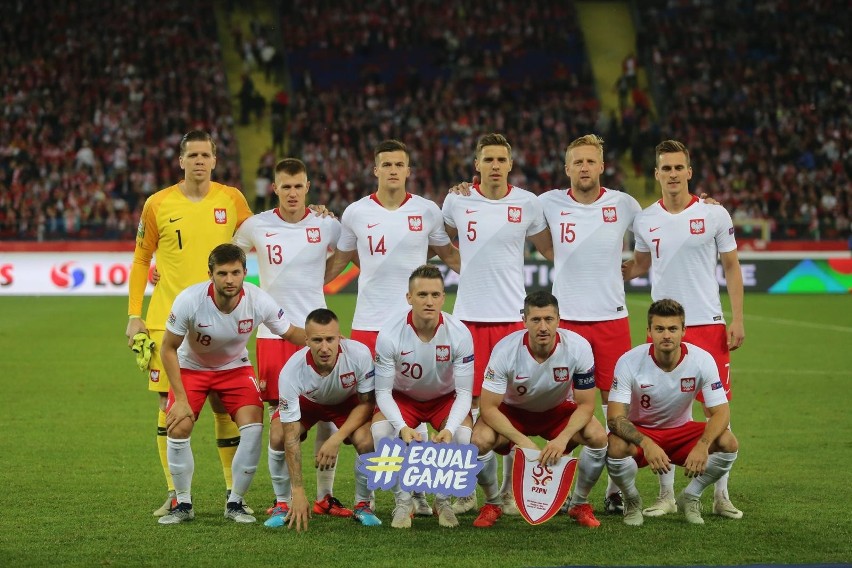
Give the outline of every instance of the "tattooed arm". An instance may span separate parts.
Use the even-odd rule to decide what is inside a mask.
[[[671,467],[671,462],[665,451],[650,438],[642,434],[628,418],[630,408],[629,404],[614,402],[610,400],[608,404],[607,423],[612,433],[629,443],[642,449],[645,458],[649,466],[654,473],[667,473]]]

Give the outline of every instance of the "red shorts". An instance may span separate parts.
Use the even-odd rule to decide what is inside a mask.
[[[730,378],[730,353],[727,342],[727,330],[724,324],[703,325],[687,327],[684,337],[684,341],[695,345],[709,352],[715,361],[718,369],[720,378],[728,401],[732,398]],[[697,395],[697,400],[703,403],[703,396],[700,391]]]
[[[359,403],[357,395],[353,395],[337,405],[322,405],[308,399],[303,396],[299,396],[299,405],[301,416],[299,421],[306,431],[308,430],[318,422],[332,422],[339,428],[343,425],[348,418],[351,412]],[[280,415],[277,409],[271,416],[271,420],[280,420]]]
[[[286,362],[297,352],[305,346],[298,346],[285,340],[266,338],[257,338],[256,343],[256,350],[259,379],[266,382],[266,388],[261,390],[261,398],[271,404],[277,404],[279,397],[278,385],[280,372]]]
[[[374,331],[356,330],[352,329],[350,335],[350,339],[360,342],[370,349],[371,355],[375,356],[375,351],[376,341],[379,331]]]
[[[630,333],[629,320],[625,318],[603,321],[574,321],[560,320],[559,327],[577,333],[587,340],[592,347],[595,367],[595,379],[596,385],[599,390],[607,391],[611,390],[616,362],[621,356],[632,348]]]
[[[448,417],[455,399],[455,393],[450,393],[431,400],[421,401],[412,398],[398,391],[393,391],[393,398],[397,405],[407,426],[411,428],[416,428],[422,423],[429,423],[436,431],[440,431]]]
[[[207,397],[210,391],[217,393],[232,419],[240,408],[247,406],[255,406],[263,408],[263,404],[253,367],[247,366],[223,371],[200,371],[185,369],[181,369],[181,378],[189,404],[197,419]],[[174,393],[170,388],[167,407],[169,410],[174,402]]]
[[[472,393],[475,398],[480,396],[485,373],[492,350],[496,343],[511,333],[524,328],[523,322],[513,322],[509,323],[501,322],[479,322],[463,321],[471,333],[474,347],[474,384]]]
[[[548,441],[558,436],[564,429],[577,407],[576,403],[567,400],[552,409],[542,412],[529,411],[501,403],[499,409],[508,419],[515,428],[526,436],[540,436]],[[498,453],[505,455],[510,451],[514,444],[510,443],[508,447]]]
[[[650,438],[665,451],[672,463],[682,466],[691,451],[704,432],[706,423],[691,421],[679,427],[664,429],[655,429],[636,426],[636,429],[644,435]],[[648,465],[641,447],[637,447],[638,453],[634,458],[640,468]]]

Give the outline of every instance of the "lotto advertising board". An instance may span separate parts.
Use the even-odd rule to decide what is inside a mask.
[[[125,252],[2,252],[0,256],[0,295],[126,295],[133,253]],[[779,255],[775,253],[745,253],[740,258],[744,284],[746,292],[763,292],[777,294],[849,294],[852,290],[852,258],[815,254],[807,255]],[[551,288],[555,269],[544,261],[528,261],[524,267],[525,286],[528,291]],[[351,265],[339,277],[324,287],[327,294],[357,292],[358,269]],[[447,293],[453,293],[457,290],[459,276],[442,265],[438,265],[444,274]],[[626,284],[627,292],[648,292],[651,288],[649,278],[638,278]],[[258,267],[255,254],[249,254],[247,281],[259,284]],[[725,285],[724,273],[721,266],[717,266],[717,279],[723,290]],[[148,294],[153,290],[149,274]]]

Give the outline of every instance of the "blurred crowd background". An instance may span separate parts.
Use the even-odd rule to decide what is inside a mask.
[[[564,148],[572,139],[594,131],[606,140],[605,186],[629,191],[646,205],[655,198],[653,147],[662,139],[679,138],[691,149],[694,171],[692,190],[711,194],[728,208],[747,235],[762,225],[772,239],[849,239],[852,213],[852,41],[849,3],[836,0],[784,1],[649,0],[602,4],[627,6],[631,33],[599,18],[590,21],[572,1],[542,1],[328,0],[263,2],[235,2],[103,0],[96,3],[32,0],[0,3],[0,236],[3,240],[132,239],[145,197],[182,179],[176,158],[181,135],[194,127],[211,131],[219,149],[215,180],[242,188],[256,212],[274,205],[270,188],[275,161],[289,155],[305,160],[314,190],[312,198],[340,214],[348,203],[375,190],[372,147],[385,138],[401,138],[412,150],[410,190],[440,202],[448,187],[472,176],[475,141],[484,132],[502,132],[513,145],[514,169],[509,181],[538,193],[569,184],[564,171]],[[615,81],[600,82],[608,70]]]

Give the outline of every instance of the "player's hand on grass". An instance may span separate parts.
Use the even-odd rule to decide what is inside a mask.
[[[446,429],[444,429],[437,433],[432,436],[432,442],[437,443],[448,443],[452,442],[453,436],[451,432]]]
[[[148,333],[147,326],[142,318],[134,317],[129,319],[125,333],[128,340],[128,347],[132,349],[134,342],[133,337],[138,333]]]
[[[644,438],[642,446],[645,458],[651,470],[657,474],[661,474],[669,472],[671,468],[671,461],[663,449],[648,438]]]
[[[413,441],[420,442],[424,441],[421,436],[416,430],[411,428],[405,425],[400,431],[400,437],[404,443],[408,444]]]
[[[310,516],[311,516],[308,502],[303,490],[299,491],[294,490],[292,493],[289,512],[287,516],[288,524],[288,528],[295,528],[296,532],[307,531]]]
[[[188,419],[194,422],[194,414],[187,401],[180,401],[176,400],[168,411],[166,417],[167,434],[171,434],[174,428],[178,426],[184,420]]]
[[[452,187],[448,191],[448,193],[452,193],[458,195],[468,196],[471,194],[471,190],[472,186],[479,183],[479,177],[474,175],[472,182],[462,182]]]
[[[728,332],[728,347],[730,351],[735,350],[742,346],[745,337],[744,326],[741,322],[733,322],[729,325]]]

